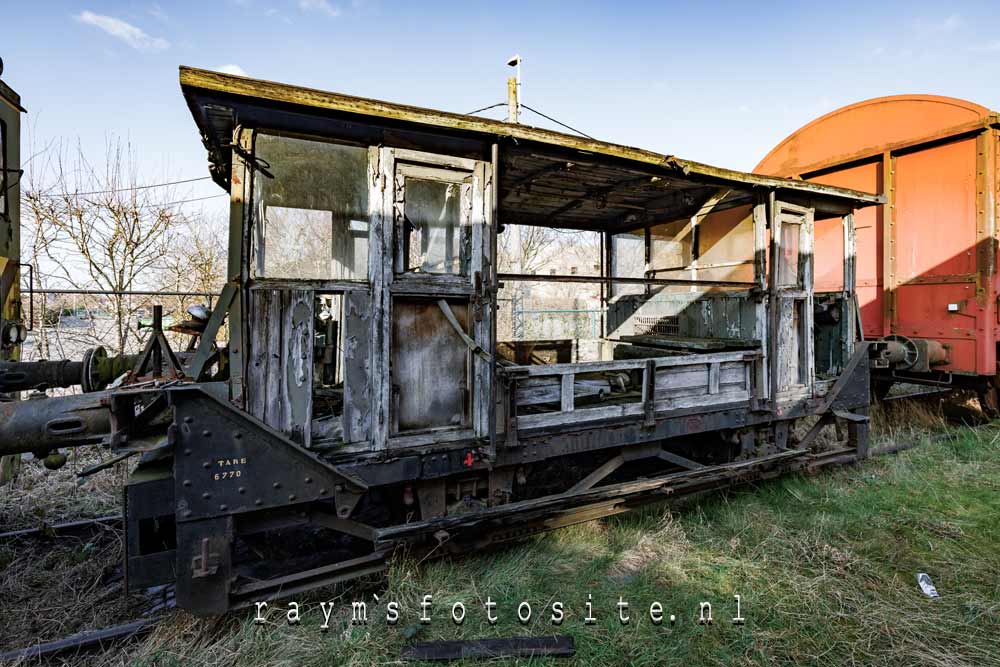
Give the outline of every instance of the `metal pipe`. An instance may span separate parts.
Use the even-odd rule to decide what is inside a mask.
[[[683,279],[653,279],[607,276],[563,275],[550,274],[546,275],[513,273],[500,273],[497,278],[501,281],[516,281],[546,283],[612,283],[646,285],[683,285],[706,286],[720,286],[750,288],[755,286],[754,282],[711,280]]]
[[[86,350],[81,361],[64,360],[20,362],[0,362],[0,392],[12,392],[81,386],[86,393],[100,390],[133,367],[139,355],[118,355],[110,357],[106,356],[103,346]]]
[[[135,290],[105,290],[83,289],[37,289],[32,291],[36,294],[65,295],[92,295],[115,296],[194,296],[214,298],[218,296],[218,292],[197,292],[175,291]]]
[[[107,391],[88,394],[41,398],[0,403],[0,455],[20,454],[30,452],[41,458],[61,447],[73,447],[100,444],[110,433],[110,410],[106,402],[110,395]]]
[[[81,384],[84,365],[82,361],[59,360],[53,361],[19,362],[0,362],[0,392],[12,392],[28,390],[39,388],[69,387]]]

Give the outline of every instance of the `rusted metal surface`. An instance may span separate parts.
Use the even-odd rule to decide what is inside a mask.
[[[856,214],[857,244],[857,287],[865,336],[873,339],[893,335],[925,340],[936,350],[943,349],[946,356],[934,355],[933,370],[991,377],[996,374],[997,320],[996,244],[998,193],[998,115],[985,107],[954,98],[912,95],[873,99],[845,107],[813,121],[784,140],[756,167],[755,172],[847,187],[885,195],[887,200],[883,207],[863,209]],[[816,225],[817,291],[840,289],[839,277],[831,257],[837,258],[841,242],[835,230]]]
[[[87,394],[47,398],[17,402],[0,402],[0,455],[18,454],[28,452],[37,452],[42,457],[59,448],[99,444],[104,441],[110,430],[111,415],[107,405],[102,401],[108,397],[107,391]]]

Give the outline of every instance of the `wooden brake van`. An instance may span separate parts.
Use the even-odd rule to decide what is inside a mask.
[[[392,549],[405,544],[412,552],[461,553],[544,530],[625,511],[644,502],[865,456],[869,394],[868,356],[858,334],[854,285],[854,210],[884,201],[878,196],[819,184],[734,172],[657,153],[530,127],[182,67],[180,85],[208,153],[212,177],[231,197],[228,283],[181,381],[112,391],[108,402],[118,449],[166,422],[169,442],[163,456],[144,458],[127,487],[128,575],[132,587],[176,580],[178,604],[202,615],[380,570]],[[501,335],[510,297],[533,286],[564,285],[596,293],[595,344],[579,345]],[[497,249],[539,227],[598,240],[586,271],[536,273],[501,267]],[[814,292],[813,229],[819,219],[841,225],[844,283],[834,292]],[[820,450],[815,436],[828,425],[839,444]],[[228,320],[229,342],[216,343],[223,320]]]

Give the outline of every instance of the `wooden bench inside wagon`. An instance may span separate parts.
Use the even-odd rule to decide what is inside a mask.
[[[105,391],[99,404],[110,410],[111,445],[119,451],[142,447],[143,459],[126,488],[129,586],[176,582],[178,605],[204,615],[382,570],[387,555],[403,544],[413,553],[460,553],[553,528],[623,512],[643,503],[861,457],[866,453],[870,362],[858,332],[854,285],[853,212],[882,201],[879,196],[812,183],[759,176],[547,130],[182,67],[181,86],[209,155],[211,175],[231,196],[228,284],[192,353],[181,355],[169,382],[137,384]],[[814,293],[813,224],[818,219],[838,219],[843,228],[843,291]],[[534,270],[524,260],[525,239],[550,238],[537,230],[558,231],[561,251],[587,254],[581,268]],[[587,293],[587,307],[531,306],[533,297]],[[570,333],[548,321],[570,316],[584,322]],[[817,434],[829,424],[839,442],[819,448]],[[225,322],[230,340],[217,340]]]

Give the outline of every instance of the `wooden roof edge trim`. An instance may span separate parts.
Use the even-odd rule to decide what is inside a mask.
[[[578,150],[698,175],[728,182],[734,185],[752,185],[801,191],[811,194],[847,199],[868,203],[884,203],[884,198],[868,193],[790,179],[765,176],[716,167],[643,149],[591,139],[530,126],[366,98],[357,97],[315,89],[183,66],[179,66],[180,84],[188,100],[192,88],[288,104],[404,121],[447,129],[500,136]]]
[[[4,82],[0,79],[0,99],[2,99],[19,112],[24,112],[28,111],[21,105],[20,95]]]

